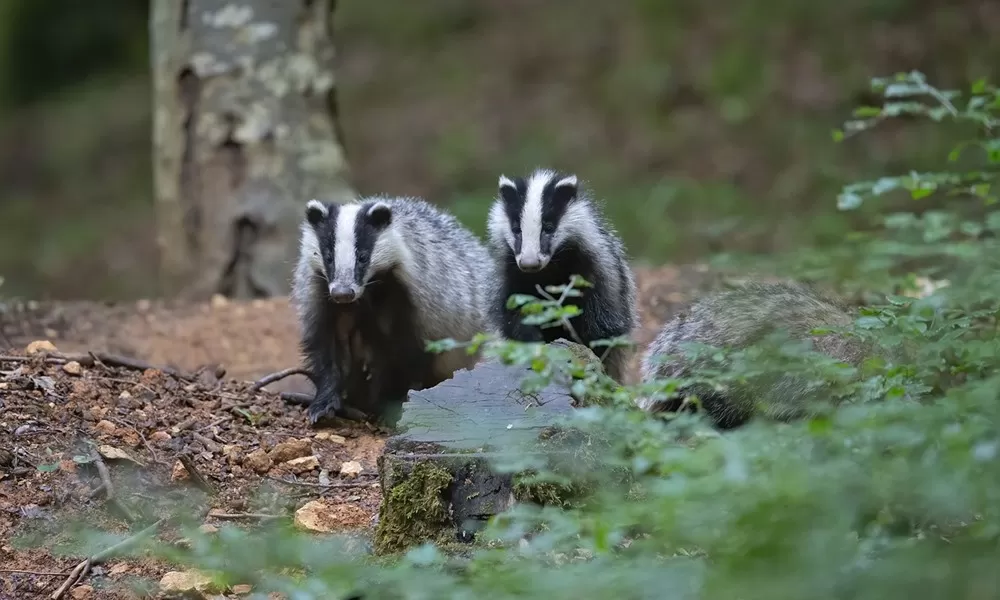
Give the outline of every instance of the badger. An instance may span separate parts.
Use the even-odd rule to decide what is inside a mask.
[[[636,286],[624,244],[605,219],[596,203],[580,190],[576,175],[538,168],[526,178],[499,177],[499,193],[489,211],[487,244],[495,262],[495,271],[499,280],[492,297],[488,314],[492,328],[504,338],[524,342],[552,342],[567,335],[562,327],[542,327],[523,324],[519,309],[507,309],[507,300],[512,293],[538,296],[537,287],[569,284],[572,275],[579,275],[594,286],[581,289],[582,296],[566,298],[566,303],[578,306],[582,313],[571,319],[570,324],[581,342],[586,345],[598,340],[631,335],[637,323]],[[624,383],[630,348],[618,346],[606,350],[595,348],[608,375],[620,384]]]
[[[848,326],[854,321],[847,308],[838,301],[824,296],[808,286],[787,282],[749,282],[732,289],[708,295],[696,301],[664,325],[642,356],[640,370],[643,385],[659,379],[687,377],[711,360],[703,355],[691,360],[682,356],[684,343],[694,342],[718,348],[745,349],[772,333],[784,332],[793,340],[810,340],[814,350],[856,367],[874,350],[870,343],[848,334],[832,332],[819,336],[810,332],[818,328],[839,328]],[[807,387],[808,382],[794,373],[774,373],[750,378],[744,383],[723,391],[699,384],[688,385],[665,398],[640,396],[634,400],[640,409],[651,412],[675,412],[681,408],[685,396],[696,395],[709,418],[717,428],[725,430],[743,425],[756,413],[777,420],[787,421],[808,414],[808,404],[823,397],[823,391]]]
[[[293,278],[292,301],[299,321],[301,350],[317,389],[307,413],[312,424],[347,407],[379,419],[402,404],[408,390],[431,387],[451,377],[456,370],[470,367],[479,359],[461,347],[437,354],[426,351],[426,341],[450,338],[463,343],[486,329],[486,286],[491,279],[488,252],[479,239],[453,217],[419,198],[370,196],[343,205],[308,200],[301,228],[300,251]]]

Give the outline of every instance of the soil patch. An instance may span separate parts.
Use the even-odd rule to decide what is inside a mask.
[[[349,530],[367,537],[380,503],[376,462],[384,436],[364,425],[351,423],[321,431],[308,428],[302,409],[289,407],[272,392],[253,392],[248,383],[217,379],[209,370],[182,379],[154,369],[144,371],[103,365],[57,364],[39,355],[30,357],[20,354],[0,354],[0,534],[0,597],[18,598],[31,593],[51,593],[79,561],[80,552],[61,557],[58,552],[22,547],[23,536],[45,539],[44,548],[55,551],[69,537],[59,534],[73,520],[113,532],[138,531],[200,490],[209,489],[206,524],[260,522],[262,514],[288,517],[311,500],[322,499],[327,506],[324,531]],[[138,576],[158,580],[168,567],[156,561],[110,561],[98,567],[81,582],[96,587],[90,598],[105,599],[134,597],[118,585]],[[344,463],[360,464],[361,474],[341,476]],[[104,464],[113,492],[109,500],[98,463]]]

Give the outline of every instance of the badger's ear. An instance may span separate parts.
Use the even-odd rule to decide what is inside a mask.
[[[386,202],[376,202],[369,207],[366,216],[368,221],[377,228],[381,229],[386,227],[392,222],[392,213],[391,208]]]
[[[317,225],[329,216],[329,208],[319,201],[314,199],[307,201],[305,215],[306,219],[311,225],[315,226]]]
[[[498,181],[498,189],[500,197],[505,203],[512,204],[516,204],[519,200],[520,196],[518,192],[517,185],[514,181],[501,174]]]
[[[568,175],[554,182],[552,189],[553,200],[560,203],[569,203],[577,197],[578,189],[578,181],[576,175]]]

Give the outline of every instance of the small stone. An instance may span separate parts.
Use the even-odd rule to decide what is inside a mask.
[[[337,444],[345,444],[347,439],[342,436],[332,433],[328,431],[319,431],[314,437],[318,440],[324,440],[333,442]]]
[[[76,600],[84,600],[92,597],[95,589],[91,586],[85,584],[72,588],[70,592],[71,597]]]
[[[141,299],[136,302],[136,308],[138,312],[142,313],[147,312],[151,308],[151,304],[150,300],[146,299]]]
[[[55,345],[47,340],[35,340],[28,344],[25,350],[25,354],[30,356],[38,354],[44,354],[57,353],[58,351]]]
[[[171,481],[180,481],[187,480],[190,476],[188,472],[180,461],[176,461],[172,467],[171,476]]]
[[[363,472],[363,467],[358,461],[347,461],[342,464],[340,470],[340,475],[347,477],[355,477]]]
[[[236,444],[227,444],[222,446],[222,453],[229,463],[232,464],[239,462],[241,447]]]
[[[172,439],[171,435],[165,431],[156,431],[149,436],[149,441],[157,443],[163,443],[168,441]]]
[[[107,407],[96,406],[95,407],[91,407],[84,410],[83,415],[84,420],[91,421],[99,421],[103,419],[107,412]]]
[[[209,524],[204,524],[199,527],[200,532],[204,534],[209,535],[217,533],[220,530],[216,526]]]
[[[196,571],[172,571],[165,574],[160,580],[159,585],[162,591],[170,593],[175,593],[206,592],[213,591],[214,586],[211,578],[204,574]]]
[[[62,366],[62,370],[66,373],[73,376],[78,376],[82,374],[82,368],[79,362],[75,361],[69,361]]]
[[[310,440],[306,439],[292,439],[275,445],[268,454],[269,458],[275,463],[284,463],[291,460],[311,455],[312,451]]]
[[[95,428],[101,432],[107,434],[112,434],[116,431],[117,427],[115,424],[107,420],[100,420],[95,424]]]
[[[124,390],[119,394],[118,398],[122,400],[127,400],[132,398],[132,397],[131,393],[126,390]]]
[[[306,530],[321,533],[328,533],[334,531],[335,522],[333,513],[330,506],[319,500],[315,500],[307,503],[300,508],[295,512],[294,521],[295,525]]]
[[[244,460],[244,465],[259,474],[266,473],[272,467],[272,460],[263,449],[259,449],[247,455]]]
[[[252,586],[248,584],[236,584],[231,587],[231,593],[238,595],[244,595],[249,594],[252,590]]]
[[[282,466],[295,474],[299,474],[319,468],[319,459],[314,455],[310,456],[302,457],[283,462]]]
[[[120,575],[126,573],[130,571],[130,567],[125,563],[117,563],[110,568],[110,574],[115,575]]]
[[[7,382],[0,382],[0,389],[8,389],[9,385]]]
[[[224,295],[218,294],[214,294],[211,299],[211,305],[213,309],[218,309],[223,308],[228,305],[229,301]]]

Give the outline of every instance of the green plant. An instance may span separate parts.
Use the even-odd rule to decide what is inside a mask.
[[[555,380],[588,388],[606,385],[613,402],[577,410],[570,424],[603,443],[587,466],[587,501],[543,506],[526,503],[495,519],[481,536],[490,543],[464,556],[449,556],[430,544],[414,547],[395,560],[377,561],[349,550],[344,540],[321,540],[278,529],[252,533],[226,527],[212,540],[192,530],[189,551],[170,550],[169,557],[225,574],[225,581],[253,583],[258,594],[279,590],[295,598],[608,598],[994,598],[1000,543],[1000,346],[996,336],[1000,291],[996,253],[993,183],[1000,145],[995,133],[1000,94],[984,82],[976,83],[967,102],[954,92],[937,90],[913,73],[873,83],[888,99],[881,108],[864,109],[845,130],[847,137],[897,115],[921,116],[940,121],[966,120],[982,125],[987,135],[974,143],[985,150],[985,166],[962,172],[913,174],[846,186],[839,204],[849,209],[881,194],[908,192],[917,202],[942,193],[957,199],[933,212],[886,215],[880,228],[850,237],[839,250],[809,256],[808,271],[831,269],[847,256],[864,263],[847,278],[881,295],[882,300],[862,307],[852,332],[901,351],[897,360],[872,360],[858,377],[835,388],[853,401],[837,410],[783,425],[760,420],[726,434],[713,431],[696,414],[656,418],[631,407],[638,389],[611,386],[596,373],[573,373],[557,347],[511,342],[480,336],[468,346],[509,362],[532,366],[528,386]],[[764,352],[748,351],[725,372],[710,369],[695,376],[720,383],[769,368],[787,369],[793,357],[804,371],[836,380],[839,367],[788,344],[778,344],[780,363],[770,363]],[[572,284],[540,299],[511,299],[539,323],[557,323],[573,316],[561,303]],[[945,274],[949,282],[918,293],[909,288],[921,278]],[[518,467],[544,475],[545,465],[524,457]],[[434,350],[455,347],[454,340],[432,343]],[[923,105],[914,96],[926,96],[937,104]],[[667,389],[678,380],[653,383]]]

